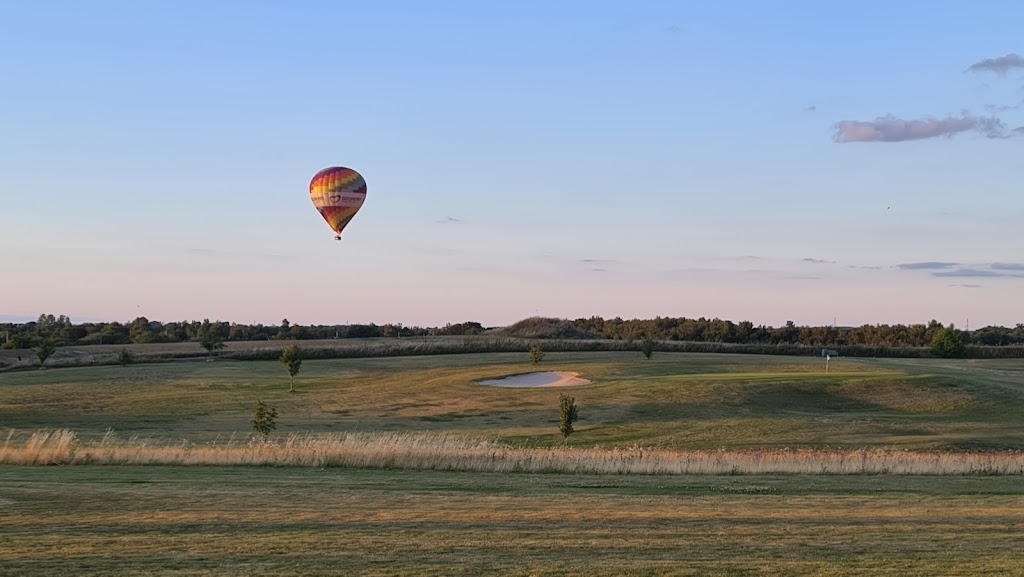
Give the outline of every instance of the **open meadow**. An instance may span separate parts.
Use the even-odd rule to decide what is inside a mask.
[[[358,574],[369,575],[838,575],[1024,575],[1017,555],[1024,533],[1024,367],[1020,360],[832,359],[827,374],[821,358],[656,352],[650,360],[634,352],[551,352],[535,367],[524,352],[305,360],[290,394],[287,373],[278,361],[194,360],[118,366],[91,366],[0,373],[0,575],[220,575]],[[576,372],[593,383],[565,388],[484,387],[477,381],[536,370]],[[277,428],[266,444],[253,437],[250,422],[258,399],[278,409]],[[560,392],[574,396],[581,414],[567,447],[558,432]]]

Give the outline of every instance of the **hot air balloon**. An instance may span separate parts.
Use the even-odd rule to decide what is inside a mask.
[[[354,170],[343,167],[330,167],[317,172],[310,182],[310,197],[315,207],[335,233],[335,239],[340,240],[342,231],[358,211],[365,200],[367,189],[366,183],[362,176]]]

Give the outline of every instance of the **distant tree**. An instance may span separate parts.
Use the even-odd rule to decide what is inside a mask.
[[[157,334],[152,329],[150,321],[145,316],[140,316],[133,320],[128,327],[129,333],[129,337],[132,343],[139,344],[157,342]]]
[[[253,430],[260,435],[263,441],[266,442],[270,434],[276,427],[276,423],[277,413],[276,408],[267,406],[262,400],[258,400],[252,421]]]
[[[123,366],[126,366],[135,362],[135,357],[128,349],[124,348],[119,352],[118,359],[119,363]]]
[[[200,345],[208,351],[209,356],[208,360],[213,360],[213,351],[222,349],[226,346],[223,339],[219,336],[212,332],[206,332],[200,340]]]
[[[296,345],[291,345],[284,350],[279,360],[287,368],[290,378],[290,386],[289,391],[294,393],[294,377],[299,373],[302,362],[301,353],[301,349]]]
[[[45,338],[50,337],[53,330],[57,322],[55,317],[51,314],[41,314],[38,318],[35,325],[35,331],[38,336]]]
[[[534,365],[538,364],[542,361],[544,357],[544,353],[541,349],[539,345],[533,345],[529,352],[531,361]]]
[[[9,349],[29,349],[36,345],[39,339],[29,334],[22,333],[11,336],[4,344],[2,348]]]
[[[307,338],[307,332],[306,328],[299,324],[293,324],[288,331],[287,339],[299,340]]]
[[[955,358],[964,356],[966,352],[966,337],[963,331],[958,331],[952,324],[948,327],[944,327],[936,331],[931,340],[931,348],[934,355],[944,358]]]
[[[379,327],[372,323],[368,325],[360,324],[351,325],[347,327],[346,336],[348,338],[376,338],[381,336],[381,332]]]
[[[40,344],[35,350],[35,352],[40,362],[40,368],[42,368],[45,363],[56,351],[56,344],[52,341],[48,339],[43,339]]]
[[[641,348],[642,352],[647,359],[650,359],[654,351],[655,347],[655,341],[649,337],[645,337],[642,343]]]
[[[574,402],[574,398],[564,393],[559,396],[560,404],[560,423],[559,430],[562,435],[565,442],[567,443],[568,437],[574,432],[573,423],[578,419],[578,408]]]
[[[276,334],[274,338],[280,340],[288,338],[290,333],[290,329],[291,325],[287,318],[283,318],[281,322],[280,327]]]

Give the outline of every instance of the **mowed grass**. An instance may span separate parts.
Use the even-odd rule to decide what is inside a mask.
[[[1020,544],[1024,534],[1024,488],[1018,477],[782,476],[623,476],[525,475],[293,468],[176,467],[0,467],[0,574],[26,576],[79,575],[362,575],[395,576],[500,575],[572,576],[727,575],[852,575],[913,576],[954,575],[1021,575]]]
[[[834,475],[545,474],[335,466],[5,466],[0,466],[0,575],[353,575],[678,576],[705,575],[1024,575],[1018,551],[1024,539],[1024,486],[1019,475]],[[132,446],[247,444],[253,407],[259,398],[279,409],[278,444],[289,435],[440,435],[478,444],[482,438],[525,451],[551,452],[562,442],[557,430],[559,392],[570,392],[580,406],[580,420],[569,445],[585,450],[736,450],[752,455],[793,448],[965,451],[1024,448],[1024,364],[1011,360],[973,361],[838,359],[826,375],[821,359],[733,355],[656,353],[649,362],[638,353],[549,353],[537,368],[523,354],[487,354],[305,361],[292,394],[284,367],[276,362],[198,361],[0,373],[0,444],[16,445],[38,429],[71,428],[86,446],[109,433]],[[532,370],[576,370],[594,383],[566,389],[506,389],[480,386],[476,381]]]
[[[289,394],[286,369],[275,361],[178,361],[150,364],[51,369],[0,374],[0,430],[15,429],[20,436],[44,428],[69,428],[84,440],[100,438],[111,428],[120,436],[207,443],[250,433],[252,413],[258,399],[278,408],[278,434],[350,432],[441,432],[485,438],[525,446],[552,446],[563,442],[558,433],[558,394],[573,394],[581,411],[571,443],[578,446],[702,449],[733,448],[788,448],[1024,449],[1024,360],[834,359],[827,374],[821,359],[727,354],[657,353],[649,361],[636,352],[595,352],[591,353],[550,353],[535,367],[523,352],[305,361],[296,382],[297,392]],[[576,370],[593,384],[567,388],[513,389],[481,386],[477,381],[532,370]]]

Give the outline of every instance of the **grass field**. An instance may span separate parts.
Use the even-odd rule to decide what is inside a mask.
[[[50,369],[0,374],[0,425],[25,432],[46,428],[70,428],[84,439],[101,437],[111,428],[120,436],[208,442],[234,434],[248,435],[254,405],[259,398],[279,409],[279,434],[358,431],[442,431],[535,446],[560,444],[557,426],[559,392],[570,391],[581,408],[572,444],[588,446],[643,446],[693,449],[807,447],[895,447],[903,449],[1024,449],[1024,362],[1016,360],[848,359],[833,361],[828,375],[818,358],[739,355],[659,353],[647,361],[638,352],[549,353],[538,369],[578,371],[594,384],[568,389],[508,389],[480,386],[476,381],[534,369],[524,353],[507,353],[352,359],[306,360],[297,379],[297,393],[288,393],[287,371],[276,361],[187,361],[137,365]]]
[[[1024,537],[1024,483],[1021,475],[881,474],[619,474],[503,473],[334,465],[291,467],[82,465],[47,467],[0,465],[0,575],[280,575],[303,574],[420,575],[1024,575],[1018,552]],[[273,361],[171,362],[0,373],[0,447],[19,448],[38,430],[68,429],[85,446],[180,447],[247,446],[256,399],[279,408],[279,428],[271,443],[284,448],[295,437],[405,439],[442,438],[451,447],[499,446],[526,452],[670,453],[717,450],[759,456],[796,451],[1019,456],[1024,446],[1024,363],[1016,360],[837,359],[826,375],[821,359],[771,356],[657,353],[648,362],[637,352],[549,353],[537,369],[577,371],[594,383],[568,389],[511,389],[480,386],[476,381],[534,369],[523,352],[305,361],[292,394],[284,367]],[[569,449],[559,448],[557,398],[570,391],[581,408]]]
[[[0,574],[32,576],[75,575],[429,575],[644,576],[655,575],[862,575],[909,576],[1022,574],[1019,546],[1024,535],[1024,488],[1019,477],[773,476],[743,477],[516,475],[299,468],[165,467],[0,467]]]

